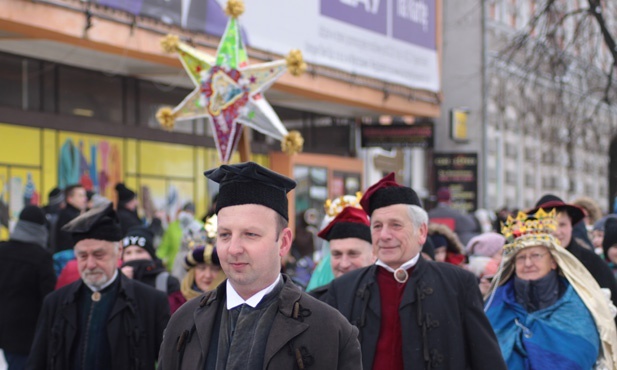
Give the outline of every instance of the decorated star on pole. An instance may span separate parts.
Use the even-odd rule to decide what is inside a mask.
[[[244,4],[239,0],[229,0],[225,10],[230,18],[215,57],[203,53],[180,41],[177,36],[169,35],[162,40],[161,44],[166,52],[177,52],[182,64],[196,87],[176,108],[161,108],[157,113],[157,118],[163,127],[172,131],[175,121],[207,117],[212,126],[220,159],[224,164],[229,161],[236,147],[242,132],[242,124],[281,141],[282,150],[290,154],[301,152],[303,140],[298,131],[288,132],[262,93],[287,71],[297,76],[304,72],[306,65],[299,50],[292,50],[285,59],[248,66],[247,53],[241,35],[237,18],[244,12]]]

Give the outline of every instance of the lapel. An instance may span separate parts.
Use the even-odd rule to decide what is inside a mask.
[[[78,318],[77,305],[78,293],[83,284],[81,279],[72,284],[64,299],[61,314],[64,320],[67,324],[65,328],[66,342],[65,341],[64,355],[65,359],[70,359],[71,352],[77,331],[77,324]]]
[[[416,289],[421,276],[426,268],[428,263],[421,255],[406,285],[401,302],[399,309],[402,309],[407,306],[412,304],[417,300],[416,293]]]
[[[225,304],[225,296],[226,283],[224,281],[213,291],[200,298],[200,304],[193,314],[193,321],[194,321],[200,345],[201,353],[201,358],[205,360],[207,356],[210,345],[214,325],[220,325],[220,323],[217,319],[217,312],[222,305]]]
[[[127,307],[135,316],[135,307],[131,304],[129,304],[129,301],[132,301],[134,296],[134,288],[130,280],[126,277],[119,270],[118,275],[119,283],[118,292],[115,300],[114,305],[111,310],[108,317],[108,323],[112,321],[113,318],[123,310]]]
[[[266,347],[264,358],[264,369],[267,369],[269,363],[272,359],[286,344],[309,328],[308,324],[296,318],[298,314],[294,312],[294,307],[298,305],[296,311],[302,307],[300,304],[302,293],[291,281],[287,276],[283,274],[284,285],[279,297],[278,304],[279,308],[271,328]]]

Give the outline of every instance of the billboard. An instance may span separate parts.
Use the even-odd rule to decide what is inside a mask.
[[[245,12],[239,19],[246,44],[253,48],[284,55],[294,48],[301,49],[307,62],[339,69],[349,73],[373,78],[414,88],[436,92],[440,91],[440,81],[436,40],[436,0],[245,0]],[[221,36],[227,20],[223,10],[227,0],[95,0],[98,4],[153,18],[163,22],[191,30]]]
[[[477,153],[435,153],[433,159],[435,174],[435,180],[434,189],[449,188],[453,203],[451,207],[468,212],[472,212],[477,209],[478,191],[478,157]]]

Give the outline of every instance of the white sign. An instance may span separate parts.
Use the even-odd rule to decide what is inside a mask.
[[[374,78],[414,88],[437,92],[440,88],[436,42],[436,25],[435,0],[245,0],[245,11],[239,19],[247,45],[262,50],[284,55],[294,48],[302,50],[306,62],[334,68],[350,73]],[[218,0],[220,5],[224,7],[226,0]]]

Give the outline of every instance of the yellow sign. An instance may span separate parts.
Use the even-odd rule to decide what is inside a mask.
[[[468,120],[469,110],[464,108],[456,108],[451,110],[450,119],[450,135],[453,141],[465,141],[469,140],[468,133]]]

